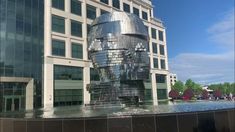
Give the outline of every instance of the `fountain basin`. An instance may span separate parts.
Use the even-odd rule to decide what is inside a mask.
[[[212,131],[225,132],[235,132],[235,102],[221,101],[217,102],[203,101],[191,103],[186,102],[182,103],[178,103],[170,105],[148,106],[120,108],[120,107],[97,108],[89,107],[84,108],[80,107],[65,107],[49,109],[12,113],[0,113],[0,132],[71,132],[140,132],[196,132],[208,132]]]

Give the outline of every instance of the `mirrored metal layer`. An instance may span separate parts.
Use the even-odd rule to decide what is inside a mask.
[[[105,100],[113,100],[113,98],[123,100],[123,98],[128,100],[133,99],[138,100],[143,99],[144,89],[143,80],[147,79],[149,75],[149,60],[148,55],[146,51],[148,44],[148,35],[147,30],[144,25],[141,19],[133,14],[130,14],[122,12],[114,12],[105,14],[96,19],[91,26],[88,38],[88,42],[89,46],[88,51],[94,67],[99,73],[103,89],[100,84],[90,86],[90,91],[96,98],[96,100],[101,99],[105,95]],[[103,84],[111,86],[107,89]],[[104,95],[100,95],[101,92]],[[97,93],[99,96],[97,97]]]

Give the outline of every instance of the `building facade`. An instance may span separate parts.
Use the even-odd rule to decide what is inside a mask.
[[[44,29],[43,25],[44,21],[44,4],[42,0],[0,0],[0,111],[13,111],[18,110],[31,109],[34,107],[40,107],[42,103],[41,101],[42,89],[42,77],[43,55],[44,33]]]
[[[0,107],[4,106],[3,111],[10,111],[4,107],[7,105],[5,97],[7,87],[14,90],[19,84],[19,89],[24,90],[24,97],[21,102],[22,108],[26,109],[26,104],[30,104],[29,110],[34,103],[34,107],[41,106],[36,103],[42,104],[43,107],[51,107],[71,105],[78,105],[89,104],[90,100],[89,92],[86,89],[86,85],[93,81],[98,81],[99,77],[96,71],[92,68],[92,64],[88,57],[87,46],[87,38],[90,25],[95,18],[107,12],[122,11],[135,14],[142,19],[149,33],[150,40],[148,48],[150,63],[151,61],[151,69],[149,79],[145,82],[146,92],[146,102],[152,103],[157,105],[157,100],[167,99],[168,88],[170,90],[170,81],[168,75],[168,63],[166,39],[166,32],[162,22],[154,17],[153,12],[153,6],[151,0],[45,0],[43,3],[43,0],[0,0],[1,39],[0,48],[0,79],[1,84],[0,103]],[[14,17],[10,24],[7,17]],[[19,15],[20,21],[18,23],[18,15],[20,11],[24,15]],[[33,102],[27,102],[29,98],[34,98]],[[13,41],[5,41],[9,39],[15,38]],[[8,81],[14,85],[7,85]],[[21,48],[16,46],[22,43]],[[22,23],[24,27],[18,27]],[[16,103],[10,103],[11,107]],[[23,6],[16,6],[16,3]],[[13,11],[8,11],[11,7]],[[12,33],[11,28],[15,28]],[[18,29],[22,32],[17,33]],[[21,39],[19,43],[17,39]],[[29,89],[27,94],[27,89]]]
[[[169,73],[169,78],[171,86],[172,86],[178,81],[177,76],[177,75],[173,73]]]

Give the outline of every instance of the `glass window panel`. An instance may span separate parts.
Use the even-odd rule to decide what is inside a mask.
[[[101,9],[100,13],[101,11],[101,15],[108,13],[110,13],[108,11],[104,10]]]
[[[82,8],[81,6],[81,2],[77,0],[71,0],[71,13],[81,16],[81,12]]]
[[[144,20],[148,20],[148,16],[147,12],[143,11],[142,12],[142,17]]]
[[[62,10],[64,10],[64,0],[52,0],[52,7]]]
[[[99,76],[98,71],[93,68],[90,68],[90,81],[100,81],[100,77]]]
[[[96,7],[89,5],[87,5],[87,18],[91,19],[95,19],[96,17]]]
[[[167,99],[167,90],[165,89],[157,89],[157,93],[158,99]]]
[[[133,8],[133,14],[137,15],[139,18],[139,9],[138,9],[134,7]]]
[[[161,61],[161,69],[166,69],[165,62],[165,60],[163,59],[159,60]]]
[[[91,25],[89,24],[87,24],[87,33],[88,35],[91,28]]]
[[[54,79],[57,80],[83,80],[83,68],[79,67],[66,66],[62,66],[56,65],[54,67]]]
[[[153,53],[157,54],[158,52],[157,43],[154,43],[153,41],[152,45]]]
[[[76,22],[78,21],[71,20],[71,35],[79,37],[82,37],[82,23],[80,22]]]
[[[160,49],[160,53],[161,55],[165,55],[165,50],[164,45],[159,45]]]
[[[52,55],[61,56],[65,56],[65,42],[61,40],[52,40]]]
[[[158,30],[160,31],[158,31],[159,39],[160,41],[164,41],[163,31]]]
[[[157,33],[156,35],[156,29],[152,28],[151,29],[151,36],[153,39],[157,39],[156,38]]]
[[[154,68],[159,68],[158,65],[158,58],[153,58],[154,66]]]
[[[114,7],[118,9],[120,9],[120,0],[112,0],[112,3],[113,7]]]
[[[80,44],[76,43],[72,43],[72,58],[78,58],[83,59],[83,46]]]
[[[123,3],[123,11],[130,13],[130,5],[129,5],[125,3]]]
[[[100,2],[107,4],[109,4],[109,0],[100,0]]]
[[[52,16],[52,31],[58,32],[61,33],[65,33],[65,19],[62,17],[57,16],[53,15]]]
[[[166,83],[166,75],[160,74],[156,74],[156,83]]]

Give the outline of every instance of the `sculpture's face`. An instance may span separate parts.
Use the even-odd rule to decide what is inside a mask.
[[[146,79],[149,74],[149,59],[148,55],[146,51],[148,44],[148,34],[146,29],[141,20],[137,16],[120,12],[113,12],[115,13],[103,15],[95,20],[92,26],[90,31],[88,40],[89,46],[88,51],[89,49],[89,54],[94,66],[98,71],[100,75],[102,81],[114,81],[119,80],[123,81],[128,80],[142,80]]]

